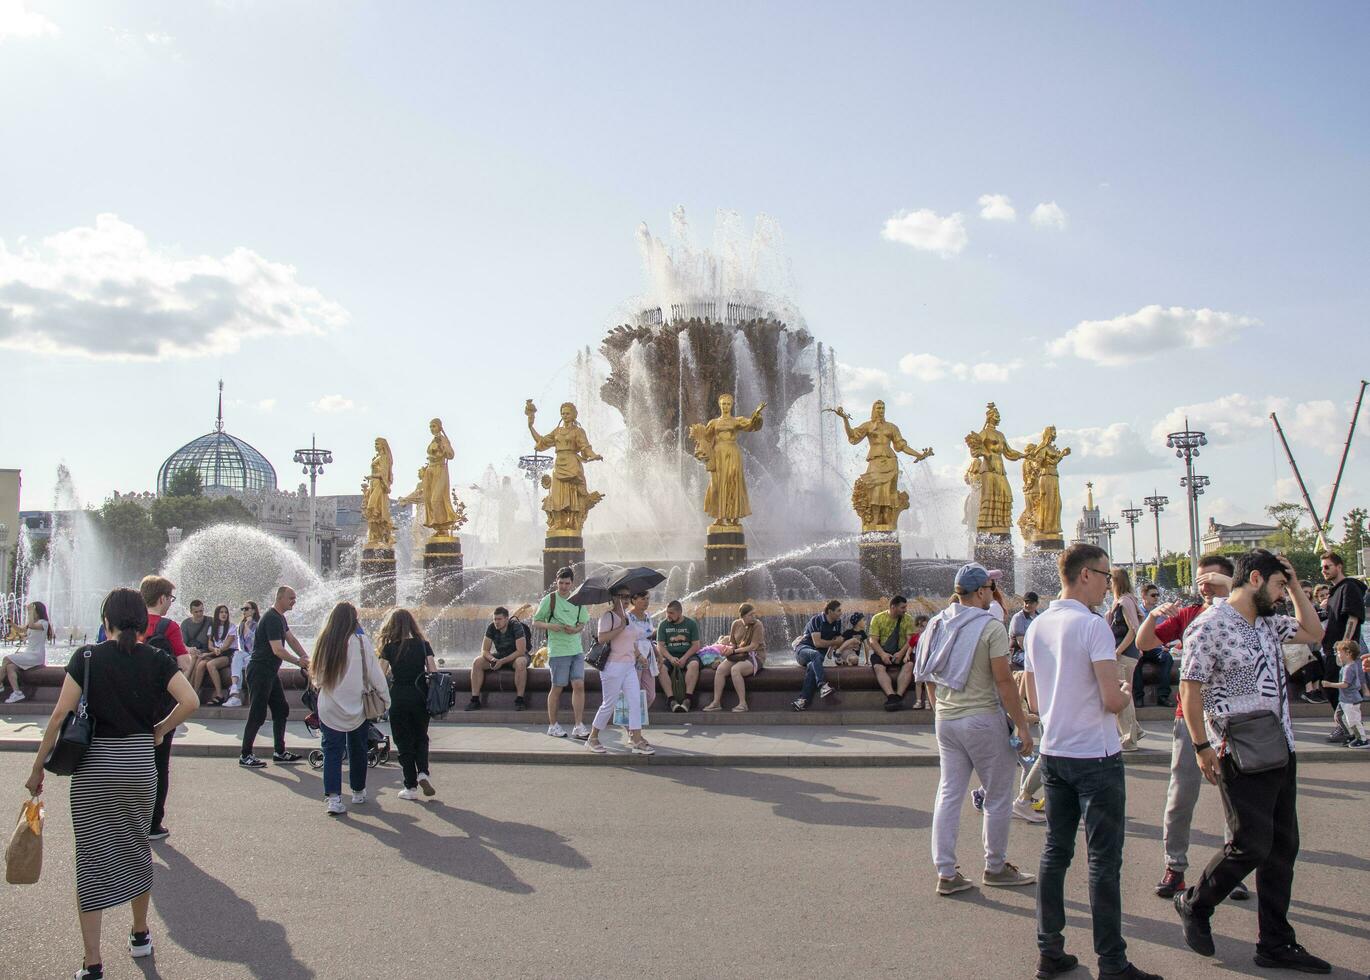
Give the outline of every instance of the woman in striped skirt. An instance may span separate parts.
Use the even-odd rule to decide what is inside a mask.
[[[25,787],[34,795],[41,793],[44,780],[43,764],[59,735],[62,719],[79,704],[88,668],[87,710],[94,723],[93,742],[70,782],[70,802],[75,844],[78,909],[84,952],[83,966],[75,980],[103,979],[100,940],[102,910],[131,901],[134,919],[128,945],[133,957],[150,956],[153,949],[147,923],[152,875],[149,829],[156,796],[155,746],[198,707],[197,695],[170,655],[139,641],[148,624],[147,608],[137,590],[117,589],[108,595],[101,610],[108,641],[79,649],[73,657]]]

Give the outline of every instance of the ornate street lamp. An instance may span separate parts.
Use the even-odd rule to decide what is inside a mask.
[[[310,524],[308,540],[310,566],[317,572],[320,571],[317,542],[317,519],[316,488],[317,478],[323,471],[325,466],[334,463],[331,451],[318,448],[315,435],[311,435],[311,447],[296,450],[293,459],[294,463],[302,464],[302,472],[310,477]]]
[[[1107,534],[1107,547],[1108,555],[1111,565],[1113,561],[1112,550],[1113,533],[1118,530],[1119,525],[1116,521],[1110,520],[1104,520],[1099,524],[1099,528]]]
[[[1207,445],[1206,435],[1203,431],[1189,429],[1187,416],[1184,429],[1168,434],[1166,443],[1167,447],[1174,450],[1177,457],[1185,460],[1186,478],[1187,482],[1181,484],[1192,488],[1194,483],[1193,459],[1200,455],[1200,447]],[[1187,497],[1187,512],[1189,523],[1191,574],[1191,583],[1197,580],[1198,551],[1196,507],[1197,497],[1192,491]]]
[[[1204,493],[1206,487],[1211,486],[1211,481],[1208,476],[1196,474],[1192,476],[1181,477],[1180,486],[1188,490],[1192,508],[1195,528],[1195,544],[1198,549],[1202,550],[1202,534],[1198,504],[1198,496]]]
[[[1144,499],[1144,505],[1150,509],[1153,514],[1155,522],[1156,566],[1155,578],[1159,581],[1161,566],[1161,549],[1159,527],[1159,514],[1169,502],[1168,497],[1156,493]]]
[[[537,512],[537,503],[542,475],[553,466],[554,457],[536,452],[531,454],[518,457],[518,466],[530,482],[530,497],[533,514],[536,524]]]
[[[1132,574],[1135,579],[1137,575],[1136,568],[1137,561],[1136,550],[1136,527],[1143,514],[1143,510],[1131,505],[1130,501],[1130,506],[1121,511],[1122,518],[1129,524],[1131,538]]]

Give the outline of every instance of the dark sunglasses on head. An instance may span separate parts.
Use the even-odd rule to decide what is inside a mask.
[[[634,600],[645,597],[649,594],[646,591],[640,592],[632,593],[629,598]]]

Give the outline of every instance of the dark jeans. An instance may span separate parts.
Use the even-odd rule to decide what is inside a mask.
[[[1238,883],[1255,869],[1258,900],[1258,949],[1271,949],[1296,942],[1294,930],[1288,920],[1294,868],[1299,848],[1299,834],[1296,807],[1296,759],[1292,752],[1286,767],[1258,774],[1240,774],[1228,757],[1221,758],[1219,788],[1230,835],[1229,843],[1209,862],[1197,884],[1187,889],[1186,902],[1194,915],[1207,919]]]
[[[167,732],[160,745],[155,748],[154,756],[157,773],[157,783],[156,798],[151,823],[153,829],[161,826],[165,816],[165,807],[169,790],[169,767],[171,752],[172,740],[175,733],[174,729]]]
[[[285,752],[285,735],[289,709],[279,677],[279,662],[275,668],[259,662],[249,662],[245,681],[249,699],[249,713],[243,735],[241,754],[245,756],[252,754],[256,736],[266,717],[269,707],[273,725],[274,749],[277,753]]]
[[[810,702],[814,700],[817,692],[824,682],[824,672],[825,660],[827,651],[818,649],[808,645],[801,645],[795,651],[795,657],[798,664],[806,669],[800,696]]]
[[[1121,753],[1102,758],[1082,759],[1042,755],[1047,821],[1046,842],[1040,859],[1037,910],[1038,947],[1043,954],[1059,958],[1064,952],[1063,930],[1066,923],[1064,896],[1065,876],[1073,858],[1078,826],[1083,815],[1088,856],[1088,885],[1093,927],[1093,940],[1100,971],[1118,972],[1129,964],[1121,931],[1120,876],[1125,825],[1125,778]]]
[[[341,794],[342,760],[345,753],[349,761],[349,785],[354,793],[362,792],[366,787],[368,752],[367,735],[369,723],[363,722],[358,728],[349,732],[338,731],[320,723],[323,754],[323,789],[325,797]]]
[[[393,698],[388,717],[403,773],[403,783],[406,788],[412,789],[418,786],[417,777],[420,772],[429,772],[429,717],[425,701],[416,690],[402,695],[400,688],[393,691]]]
[[[1141,652],[1134,670],[1132,683],[1134,702],[1139,706],[1144,702],[1143,664],[1150,662],[1159,665],[1159,679],[1156,685],[1157,702],[1169,701],[1171,693],[1171,676],[1174,659],[1168,648],[1162,647],[1152,650]]]
[[[1324,652],[1321,658],[1323,669],[1323,679],[1334,681],[1339,680],[1341,667],[1336,660],[1335,653],[1329,654]],[[1339,688],[1321,687],[1322,692],[1325,696],[1335,718],[1339,702]]]

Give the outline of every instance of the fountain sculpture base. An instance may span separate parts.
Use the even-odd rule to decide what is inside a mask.
[[[999,584],[1005,595],[1015,594],[1015,555],[1010,534],[982,532],[977,534],[974,552],[974,559],[988,569],[1001,571],[1003,576]]]
[[[879,593],[883,596],[892,596],[901,592],[902,550],[897,533],[874,531],[861,533],[859,541],[859,562],[863,572],[869,575]]]
[[[583,535],[555,535],[549,534],[546,538],[542,554],[543,560],[543,584],[544,590],[554,587],[558,570],[564,567],[569,567],[576,571],[579,578],[586,560],[584,540]]]
[[[426,543],[423,553],[424,586],[423,606],[444,606],[452,603],[461,592],[463,585],[463,557],[460,539],[453,537],[434,537]]]
[[[360,601],[363,608],[382,609],[394,606],[397,600],[396,585],[396,562],[394,548],[364,548],[360,564]]]
[[[747,550],[742,525],[725,525],[713,524],[708,530],[706,538],[705,569],[707,581],[713,583],[723,579],[729,580],[717,585],[710,585],[707,594],[711,601],[730,602],[740,601],[746,598],[748,575],[737,573],[747,565]]]

